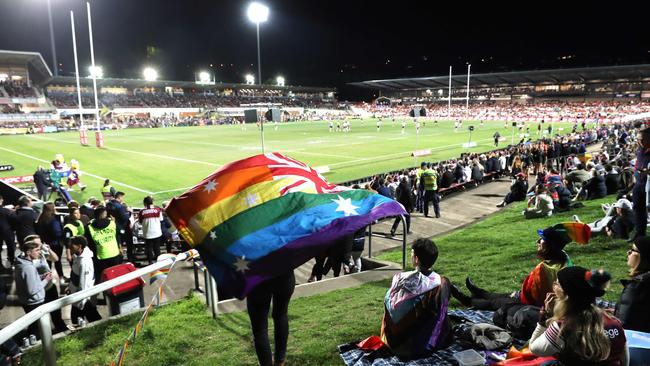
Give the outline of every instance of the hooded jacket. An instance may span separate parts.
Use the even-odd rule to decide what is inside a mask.
[[[45,287],[49,285],[50,281],[41,279],[41,273],[38,272],[40,267],[44,275],[47,264],[43,255],[36,264],[30,259],[23,255],[16,257],[14,275],[17,295],[22,305],[35,305],[43,303],[45,299]]]
[[[93,252],[86,246],[80,255],[74,255],[71,271],[69,288],[71,293],[82,291],[92,287],[95,281],[94,276]],[[74,306],[82,310],[89,298],[86,298],[74,304]]]

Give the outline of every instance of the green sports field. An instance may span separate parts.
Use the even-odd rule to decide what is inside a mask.
[[[249,125],[244,131],[240,125],[160,128],[154,129],[132,129],[104,132],[105,149],[94,148],[94,135],[89,132],[90,147],[80,146],[78,132],[30,135],[0,136],[0,165],[11,164],[16,170],[0,173],[0,177],[23,175],[31,175],[39,165],[49,166],[56,154],[62,153],[68,163],[72,158],[79,161],[83,173],[82,180],[89,188],[84,192],[79,192],[77,186],[72,194],[74,199],[85,201],[89,196],[100,196],[100,188],[104,178],[110,178],[115,188],[126,193],[127,202],[139,206],[145,195],[153,195],[158,203],[181,193],[226,163],[261,153],[261,134],[255,125]],[[415,133],[414,123],[409,121],[403,135],[401,131],[401,121],[382,120],[380,132],[376,127],[376,119],[351,120],[351,132],[329,132],[327,122],[300,122],[279,124],[277,131],[271,123],[265,126],[265,140],[266,152],[281,152],[315,167],[328,165],[331,171],[325,175],[329,181],[337,183],[370,175],[413,166],[422,161],[435,161],[458,156],[464,149],[461,145],[469,140],[468,125],[476,126],[471,139],[479,144],[467,151],[486,151],[493,148],[493,133],[498,130],[507,139],[502,145],[510,143],[512,127],[505,128],[503,122],[489,120],[482,128],[477,122],[464,122],[462,130],[454,132],[452,121],[440,121],[436,127],[432,121],[426,121],[419,134]],[[432,155],[416,158],[410,157],[411,151],[431,148]],[[530,128],[534,138],[537,131],[537,123],[531,123]],[[556,128],[568,128],[557,123]]]

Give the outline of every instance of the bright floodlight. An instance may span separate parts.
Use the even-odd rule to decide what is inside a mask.
[[[250,20],[255,23],[261,23],[267,21],[269,13],[269,8],[262,4],[256,2],[252,2],[248,7],[247,14]]]
[[[92,66],[89,67],[89,77],[92,78],[100,79],[103,78],[103,70],[101,66],[99,66],[95,65],[94,67]]]
[[[280,76],[279,75],[276,79],[276,82],[278,86],[285,86],[285,81],[284,77]]]
[[[158,76],[158,74],[156,70],[150,67],[148,67],[144,69],[143,73],[145,80],[149,81],[153,81],[157,80]]]
[[[246,84],[251,84],[252,86],[255,82],[255,78],[252,74],[249,74],[245,75]]]
[[[206,83],[210,82],[210,75],[208,72],[204,71],[203,71],[199,73],[199,79],[202,83]]]

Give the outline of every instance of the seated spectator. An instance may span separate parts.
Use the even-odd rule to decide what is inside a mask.
[[[589,200],[597,199],[606,197],[607,193],[607,188],[605,182],[605,178],[594,169],[591,173],[592,178],[583,184],[583,190],[586,190],[586,198]]]
[[[546,180],[546,185],[553,200],[554,210],[557,212],[567,211],[571,209],[571,205],[572,201],[571,197],[571,193],[568,188],[566,188],[559,175],[555,175],[551,174]]]
[[[528,275],[524,280],[521,289],[510,294],[496,293],[491,293],[475,285],[469,277],[466,280],[466,285],[471,293],[471,298],[461,293],[452,293],[464,306],[471,306],[479,309],[496,310],[505,305],[518,304],[543,306],[546,294],[551,291],[558,272],[563,268],[574,265],[572,261],[564,250],[565,246],[572,241],[571,236],[563,224],[559,224],[537,232],[540,237],[537,241],[536,255],[541,261]],[[588,225],[577,225],[574,230],[587,240],[590,235]]]
[[[554,356],[564,365],[629,365],[629,357],[624,330],[619,320],[600,309],[593,304],[596,298],[603,295],[611,277],[608,273],[601,270],[592,271],[579,267],[568,267],[559,271],[553,287],[553,292],[548,294],[545,300],[544,307],[540,313],[540,320],[529,341],[529,349],[536,356]]]
[[[584,183],[588,181],[592,177],[590,173],[586,170],[584,164],[578,163],[576,169],[570,172],[565,175],[565,179],[567,187],[575,193],[577,193]]]
[[[620,186],[620,177],[617,170],[616,170],[608,163],[605,167],[606,174],[605,179],[605,184],[607,188],[607,195],[609,195],[617,193],[621,187]]]
[[[536,195],[529,200],[529,206],[533,205],[522,212],[526,219],[538,218],[551,216],[553,212],[554,206],[552,198],[548,194],[548,189],[542,185],[541,185],[536,188]]]
[[[477,159],[473,159],[475,160],[472,162],[471,173],[471,180],[472,180],[477,183],[475,184],[479,184],[481,183],[484,176],[483,169],[484,171],[483,167]]]
[[[612,205],[606,204],[602,205],[603,210],[605,211],[605,217],[592,223],[588,224],[592,229],[592,233],[597,234],[605,232],[611,237],[616,238],[623,238],[627,239],[634,226],[634,213],[632,204],[629,200],[622,198]],[[579,216],[575,215],[573,217],[575,222],[580,222]]]
[[[440,185],[439,183],[439,188],[447,188],[451,186],[454,183],[455,179],[454,173],[452,172],[451,165],[447,165],[444,169],[444,171],[441,176]]]
[[[516,201],[524,201],[526,198],[526,193],[528,190],[528,182],[524,173],[519,173],[516,175],[516,179],[512,184],[510,188],[510,192],[506,195],[503,201],[496,206],[498,207],[503,207],[506,205]]]
[[[381,339],[399,358],[410,359],[426,356],[438,349],[446,347],[450,344],[453,336],[451,325],[446,313],[449,296],[450,286],[449,280],[435,272],[431,268],[438,258],[438,248],[430,239],[417,239],[412,246],[411,259],[416,270],[397,274],[393,278],[392,284],[384,299],[385,310],[382,325]]]
[[[633,330],[643,332],[650,333],[650,298],[650,237],[646,236],[637,238],[631,248],[627,253],[627,264],[630,268],[629,279],[620,281],[624,287],[619,301],[616,306],[614,314],[621,322],[625,329]]]

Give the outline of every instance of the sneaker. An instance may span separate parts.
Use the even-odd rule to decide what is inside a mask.
[[[395,236],[395,232],[396,231],[392,230],[390,232],[390,237],[394,237]]]
[[[578,216],[579,215],[574,215],[576,214],[572,215],[572,218],[574,222],[581,222]]]

